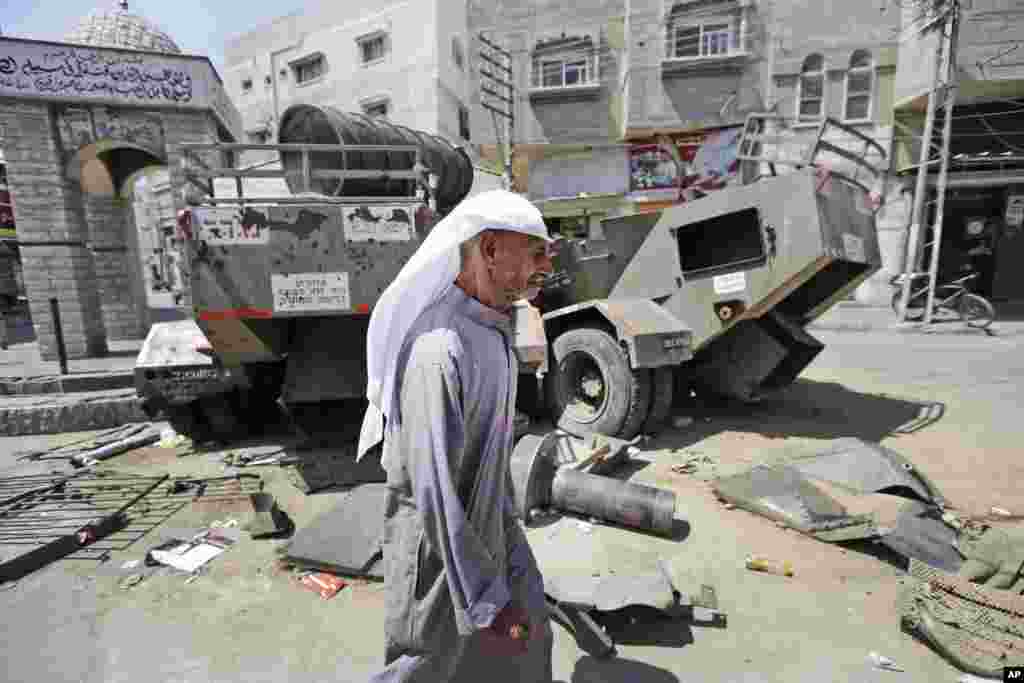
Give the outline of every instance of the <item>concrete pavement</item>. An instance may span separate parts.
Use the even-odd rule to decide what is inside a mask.
[[[582,653],[565,631],[555,625],[555,681],[579,683],[657,683],[723,681],[798,683],[883,681],[956,681],[960,675],[934,652],[901,632],[895,603],[905,577],[892,560],[868,543],[843,547],[818,542],[740,510],[726,510],[712,497],[707,480],[764,462],[770,463],[847,435],[882,442],[909,458],[959,508],[970,513],[995,505],[1017,512],[1024,510],[1023,465],[1018,454],[1024,427],[1019,419],[1024,373],[1019,360],[1023,337],[916,335],[897,337],[887,330],[849,334],[820,330],[826,348],[793,388],[756,406],[697,406],[693,427],[666,432],[645,446],[630,479],[674,490],[678,496],[677,518],[688,521],[688,534],[666,540],[599,524],[585,531],[570,517],[528,531],[538,559],[551,570],[639,572],[665,556],[681,585],[713,583],[730,622],[724,630],[657,621],[620,640],[617,658],[601,662]],[[0,650],[11,680],[109,682],[138,680],[206,682],[363,681],[382,663],[383,590],[380,584],[355,581],[326,603],[274,568],[279,542],[244,539],[190,584],[181,575],[158,574],[125,591],[117,584],[124,561],[141,559],[159,539],[144,537],[100,566],[87,562],[58,562],[0,593],[0,609],[15,616],[0,626]],[[103,466],[125,472],[211,476],[225,473],[214,452],[183,456],[160,449],[144,449],[108,460]],[[344,494],[302,495],[288,480],[287,469],[259,468],[271,492],[300,528]],[[789,578],[749,572],[742,565],[748,552],[794,561],[796,576]],[[235,514],[228,509],[203,512],[197,504],[167,520],[166,526],[185,527]],[[673,474],[671,467],[698,452],[715,464],[693,476]],[[14,452],[47,439],[0,439],[0,471]],[[872,650],[894,659],[905,673],[872,670],[866,658]],[[906,426],[937,404],[939,420],[915,431]]]

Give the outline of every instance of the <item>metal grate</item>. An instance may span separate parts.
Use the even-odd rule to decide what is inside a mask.
[[[125,550],[196,499],[215,504],[219,501],[239,499],[263,488],[258,475],[242,475],[212,479],[171,479],[167,476],[139,476],[90,471],[72,474],[34,475],[0,479],[0,581],[13,580],[59,559],[92,560],[104,561],[115,551]]]

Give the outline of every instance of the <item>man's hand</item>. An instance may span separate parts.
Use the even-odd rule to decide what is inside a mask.
[[[529,641],[536,629],[530,622],[527,612],[518,605],[510,603],[497,614],[490,627],[481,631],[484,644],[489,653],[499,655],[521,655],[527,652]]]

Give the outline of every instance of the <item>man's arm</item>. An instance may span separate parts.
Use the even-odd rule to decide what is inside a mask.
[[[508,604],[510,598],[507,578],[498,571],[499,564],[468,520],[453,477],[453,469],[462,461],[465,438],[465,428],[458,371],[450,352],[450,342],[446,335],[436,333],[426,335],[415,342],[404,374],[401,395],[401,446],[416,502],[424,523],[425,535],[430,547],[442,560],[457,616],[456,621],[463,635],[489,627],[498,613]]]

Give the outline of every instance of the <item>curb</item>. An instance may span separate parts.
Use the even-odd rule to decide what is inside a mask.
[[[30,398],[20,397],[0,400],[0,436],[21,436],[97,430],[111,428],[131,423],[145,422],[149,420],[141,407],[141,401],[133,390],[123,390],[118,392],[102,393],[65,394],[51,398]]]
[[[21,378],[0,378],[0,396],[14,396],[79,393],[111,391],[134,388],[134,372],[112,372],[110,373],[89,373]]]

